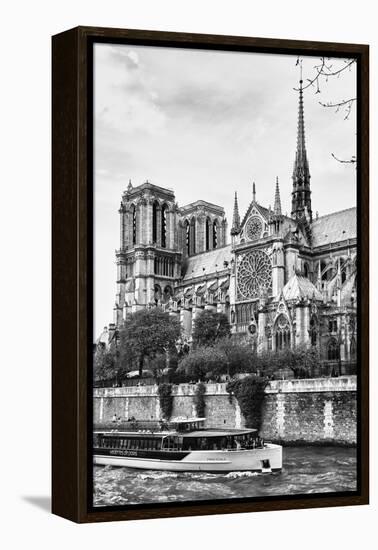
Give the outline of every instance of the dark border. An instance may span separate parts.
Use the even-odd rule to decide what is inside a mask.
[[[345,44],[149,31],[79,27],[52,37],[53,131],[53,197],[53,371],[52,382],[53,406],[52,512],[77,522],[88,522],[291,509],[367,504],[369,500],[368,381],[369,235],[368,146],[369,94],[369,47],[365,45]],[[93,286],[93,44],[98,42],[117,43],[138,45],[316,56],[356,57],[358,61],[357,83],[358,91],[357,114],[357,156],[359,160],[357,180],[358,243],[361,267],[358,276],[359,315],[358,348],[360,369],[358,375],[358,486],[355,492],[253,498],[109,507],[93,507],[91,443],[92,439],[92,376]]]

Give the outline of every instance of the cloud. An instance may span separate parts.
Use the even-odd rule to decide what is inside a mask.
[[[292,173],[296,142],[298,93],[294,91],[298,78],[295,56],[256,54],[200,50],[97,44],[95,48],[95,190],[97,243],[96,252],[99,285],[96,291],[98,322],[100,327],[109,321],[114,295],[114,249],[118,247],[119,231],[118,207],[121,195],[131,177],[134,186],[148,180],[161,186],[173,188],[180,206],[200,198],[224,206],[229,220],[232,214],[233,192],[238,190],[240,210],[243,215],[252,198],[252,181],[256,181],[258,199],[265,207],[274,202],[275,177],[279,175],[283,210],[290,212]],[[356,175],[353,167],[337,163],[331,156],[332,151],[342,157],[355,153],[355,114],[346,122],[341,114],[322,107],[318,103],[355,95],[356,81],[354,71],[323,84],[320,95],[309,89],[304,93],[306,137],[312,180],[313,209],[321,214],[355,205]],[[303,62],[304,78],[309,78],[319,60],[306,57]]]

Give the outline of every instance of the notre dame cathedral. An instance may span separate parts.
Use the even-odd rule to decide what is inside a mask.
[[[266,208],[257,202],[254,184],[252,201],[241,219],[236,193],[234,200],[233,216],[229,239],[224,209],[220,206],[201,200],[180,207],[176,202],[174,192],[147,182],[135,187],[130,183],[122,198],[120,209],[120,248],[116,251],[117,269],[117,291],[114,312],[114,323],[101,335],[100,340],[112,339],[118,327],[124,323],[129,312],[158,305],[180,319],[183,329],[183,336],[190,344],[191,332],[197,317],[205,309],[224,313],[228,316],[233,333],[245,335],[257,351],[276,350],[306,344],[317,347],[323,373],[334,369],[339,374],[354,372],[356,362],[357,320],[357,293],[356,280],[357,260],[356,207],[319,217],[312,214],[310,174],[305,142],[302,84],[299,91],[299,105],[297,147],[292,178],[293,179],[291,217],[282,214],[278,177],[275,185],[274,208]]]

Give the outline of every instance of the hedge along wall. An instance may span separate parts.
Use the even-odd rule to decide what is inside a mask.
[[[266,389],[262,413],[261,436],[268,440],[290,443],[356,444],[356,376],[349,377],[276,381],[271,382]],[[98,424],[110,422],[115,414],[123,420],[134,417],[138,420],[161,419],[161,414],[157,386],[141,386],[118,388],[95,388],[94,393],[94,422]],[[226,384],[206,384],[205,402],[206,406],[206,427],[242,428],[246,425],[235,396],[231,399],[226,390]],[[173,405],[172,416],[195,416],[195,385],[182,384],[172,387]]]

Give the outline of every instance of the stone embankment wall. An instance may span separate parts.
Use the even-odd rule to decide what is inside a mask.
[[[266,439],[288,443],[356,444],[356,376],[346,376],[346,377],[272,381],[266,388],[260,434]],[[99,424],[110,422],[115,414],[123,420],[134,417],[138,420],[155,420],[161,418],[159,399],[156,386],[138,386],[115,388],[95,388],[94,393],[94,423]],[[240,428],[245,426],[245,420],[235,397],[230,398],[226,390],[226,384],[206,384],[206,427]],[[172,388],[173,402],[172,416],[195,416],[194,394],[196,385],[182,384]]]

